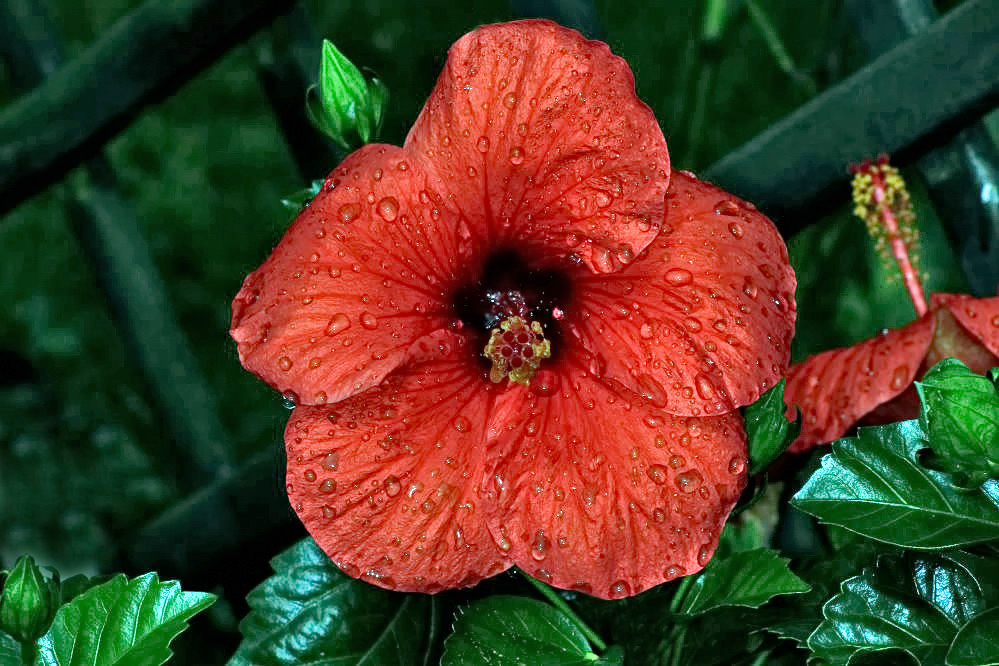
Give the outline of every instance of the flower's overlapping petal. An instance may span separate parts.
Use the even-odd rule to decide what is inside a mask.
[[[532,575],[557,587],[577,589],[602,598],[620,598],[702,568],[714,552],[723,524],[746,482],[746,440],[738,413],[715,417],[676,417],[659,410],[621,386],[612,386],[575,367],[540,372],[528,389],[507,392],[499,399],[508,414],[495,428],[488,459],[493,462],[491,486],[486,485],[488,521],[502,549],[507,550],[514,563]]]
[[[469,585],[508,568],[511,560],[497,547],[486,526],[480,501],[475,493],[484,475],[486,419],[497,391],[485,385],[462,356],[464,350],[454,350],[457,341],[441,337],[438,343],[445,346],[445,358],[413,364],[390,375],[381,385],[334,405],[296,407],[285,434],[288,458],[287,482],[290,502],[319,545],[348,574],[390,589],[427,592]]]
[[[683,172],[674,172],[667,201],[668,211],[662,233],[631,265],[609,276],[578,275],[579,338],[605,374],[632,387],[669,413],[684,415],[720,414],[751,402],[780,379],[787,368],[796,312],[794,292],[796,282],[784,245],[774,225],[755,208],[712,185]]]
[[[787,418],[795,418],[794,404],[801,407],[803,418],[801,433],[788,450],[792,452],[804,451],[817,443],[831,441],[841,436],[861,418],[879,406],[901,394],[911,385],[927,353],[934,335],[934,313],[930,312],[902,328],[889,331],[850,347],[823,352],[791,367],[788,373],[784,399],[788,405]]]
[[[300,214],[266,262],[247,277],[234,302],[232,330],[243,365],[283,393],[291,393],[303,404],[331,403],[374,386],[408,357],[412,342],[450,323],[443,291],[456,281],[468,256],[459,252],[461,227],[442,210],[441,199],[417,161],[395,146],[369,145],[350,156],[331,173],[324,188],[307,209]]]
[[[946,307],[964,328],[993,355],[999,356],[999,296],[988,298],[977,298],[962,294],[932,294],[931,299],[932,306]]]
[[[669,179],[669,161],[665,140],[651,110],[635,95],[633,75],[624,60],[612,54],[606,44],[585,40],[580,34],[547,21],[533,20],[486,26],[468,34],[456,42],[433,92],[406,140],[406,148],[430,162],[447,184],[451,204],[458,208],[475,233],[493,247],[511,243],[535,245],[543,253],[575,254],[595,271],[609,272],[632,260],[656,235],[663,216],[663,199]]]

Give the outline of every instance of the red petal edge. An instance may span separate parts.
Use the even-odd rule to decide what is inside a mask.
[[[665,139],[651,110],[636,97],[633,74],[624,60],[612,54],[606,44],[587,40],[578,33],[545,20],[527,20],[487,26],[466,34],[453,45],[436,86],[407,139],[405,148],[427,160],[445,182],[454,204],[475,233],[493,247],[514,242],[540,245],[549,255],[555,247],[577,256],[595,272],[613,271],[630,262],[659,233],[670,169]]]
[[[892,330],[852,346],[823,352],[791,367],[788,373],[785,394],[788,419],[795,417],[792,405],[800,405],[803,415],[802,431],[788,450],[793,453],[805,451],[820,443],[830,442],[844,435],[851,426],[868,413],[904,392],[913,381],[929,348],[934,332],[934,309],[901,329]]]
[[[476,373],[469,373],[467,362],[429,361],[395,372],[380,386],[335,405],[296,408],[285,432],[288,459],[287,480],[290,503],[318,544],[345,573],[389,589],[430,593],[449,588],[468,586],[508,568],[512,561],[498,549],[484,522],[484,510],[476,493],[484,473],[485,420],[497,392]]]
[[[796,279],[785,246],[773,223],[750,204],[683,171],[673,173],[665,224],[661,234],[631,266],[608,276],[580,275],[577,280],[580,286],[578,332],[582,345],[594,354],[594,367],[636,390],[667,412],[679,415],[719,414],[750,403],[778,381],[787,369],[796,313],[794,294]]]
[[[950,311],[963,327],[969,331],[974,337],[994,355],[999,356],[999,296],[987,298],[976,298],[961,294],[932,294],[933,302],[945,307]]]
[[[333,403],[378,384],[386,375],[408,359],[412,342],[450,323],[443,286],[462,280],[467,248],[460,249],[459,228],[454,219],[441,212],[442,201],[418,163],[397,147],[371,144],[352,154],[330,174],[324,189],[298,217],[265,263],[247,277],[233,304],[232,333],[243,365],[281,392],[292,395],[302,404]]]
[[[723,525],[746,482],[746,442],[741,420],[737,413],[708,418],[676,417],[656,409],[621,387],[613,388],[577,368],[557,372],[541,370],[528,389],[506,392],[500,397],[494,438],[490,442],[491,485],[486,485],[488,521],[496,539],[515,564],[534,577],[557,587],[582,591],[601,598],[622,598],[702,568],[714,553]]]

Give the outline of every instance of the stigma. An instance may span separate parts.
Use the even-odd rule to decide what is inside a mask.
[[[521,316],[513,315],[505,318],[499,322],[499,326],[491,330],[490,338],[483,352],[484,356],[493,363],[489,375],[492,382],[499,383],[505,378],[512,382],[527,386],[535,375],[542,361],[551,356],[551,345],[549,340],[545,338],[541,324],[536,321],[528,321]]]

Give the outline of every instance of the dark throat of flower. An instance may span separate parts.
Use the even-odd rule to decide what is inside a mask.
[[[480,357],[492,382],[497,383],[505,380],[527,386],[544,363],[553,361],[559,350],[559,343],[562,338],[562,324],[570,299],[570,282],[564,271],[533,268],[517,252],[504,250],[493,253],[484,264],[480,277],[475,283],[460,290],[454,297],[454,308],[463,329],[472,339],[472,348],[481,350]]]
[[[918,231],[915,226],[911,202],[905,183],[897,169],[889,164],[887,156],[882,155],[876,161],[866,160],[860,164],[851,166],[854,209],[854,213],[864,221],[870,234],[875,241],[877,252],[890,261],[889,257],[894,258],[918,316],[925,314],[928,308],[924,292],[916,267],[915,250],[918,244]]]

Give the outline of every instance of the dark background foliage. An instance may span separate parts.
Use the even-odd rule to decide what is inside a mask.
[[[450,43],[476,25],[531,15],[553,16],[607,42],[633,66],[639,95],[653,108],[669,141],[674,167],[700,171],[869,61],[868,54],[842,1],[758,0],[785,53],[775,53],[760,24],[740,1],[730,3],[731,15],[718,33],[705,23],[704,3],[685,0],[646,2],[615,0],[482,0],[477,2],[370,0],[363,2],[308,2],[231,52],[164,102],[146,108],[136,122],[105,146],[118,194],[149,244],[179,322],[214,399],[227,456],[234,467],[254,456],[275,462],[283,455],[281,436],[287,413],[279,396],[240,368],[228,331],[231,300],[245,275],[262,261],[290,221],[280,199],[325,173],[301,173],[260,83],[261,70],[277,56],[298,48],[313,71],[318,64],[318,37],[330,38],[353,62],[378,74],[392,94],[381,140],[400,144],[436,79]],[[91,183],[78,170],[0,219],[0,567],[26,552],[65,573],[140,572],[143,563],[127,556],[129,545],[153,518],[203,487],[159,408],[97,282],[102,257],[80,245],[72,200]],[[891,283],[844,199],[838,211],[819,210],[789,242],[801,285],[795,358],[832,346],[846,344],[911,320],[913,312],[900,285]],[[46,4],[70,59],[140,3],[121,0],[60,1]],[[924,268],[931,290],[962,290],[966,283],[915,172],[908,173],[922,226]],[[232,552],[217,566],[247,578],[243,593],[267,574],[267,560],[305,532],[290,521],[288,531],[264,548]],[[234,629],[233,620],[246,611],[241,598],[232,598],[213,609],[213,625]],[[9,67],[0,64],[0,112],[22,92]],[[280,494],[284,482],[276,472],[269,477],[269,495]],[[241,487],[250,505],[261,488]],[[959,2],[937,3],[941,12]]]

